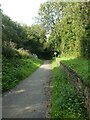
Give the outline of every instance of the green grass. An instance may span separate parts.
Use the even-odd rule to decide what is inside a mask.
[[[24,57],[22,58],[13,58],[9,59],[3,58],[2,67],[2,91],[4,92],[9,90],[16,86],[19,82],[20,81],[24,79],[30,75],[33,71],[36,71],[34,70],[40,66],[40,64],[44,63],[41,61],[41,60],[33,58],[34,57]]]
[[[74,58],[70,59],[66,60],[68,59],[64,60],[61,61],[68,66],[68,67],[74,69],[72,70],[77,71],[75,72],[79,74],[77,75],[80,75],[85,85],[88,85],[90,88],[90,80],[88,79],[89,77],[88,62],[88,60],[83,58]]]
[[[63,71],[61,71],[59,64],[56,63],[56,61],[53,61],[52,64],[52,82],[51,84],[52,88],[52,92],[51,105],[52,103],[51,110],[51,114],[52,118],[82,118],[84,120],[85,120],[85,119],[87,116],[85,104],[83,95],[81,93],[79,94],[77,93],[75,87],[74,89],[73,85],[71,85],[67,79],[67,77]]]

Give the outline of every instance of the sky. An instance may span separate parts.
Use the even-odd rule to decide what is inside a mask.
[[[3,10],[3,14],[4,13],[10,17],[13,21],[17,21],[17,22],[29,25],[32,25],[34,22],[33,18],[36,17],[40,6],[40,3],[46,2],[48,0],[0,0],[1,8]]]

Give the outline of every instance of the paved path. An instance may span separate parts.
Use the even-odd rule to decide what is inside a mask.
[[[46,61],[45,61],[43,65],[40,66],[31,76],[20,82],[20,84],[18,85],[12,90],[8,93],[5,93],[4,97],[3,95],[3,112],[2,114],[3,118],[43,118],[47,117],[48,114],[47,114],[49,110],[48,105],[49,107],[49,102],[50,96],[46,93],[48,93],[49,83],[49,81],[51,77],[51,66],[48,60]]]

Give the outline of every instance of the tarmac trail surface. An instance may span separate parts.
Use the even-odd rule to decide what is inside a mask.
[[[49,83],[51,76],[51,66],[50,61],[46,60],[43,65],[42,65],[30,76],[24,80],[19,83],[16,87],[9,92],[5,93],[2,99],[2,118],[47,118],[48,116],[49,107],[48,107],[50,103],[50,95],[48,95],[49,87]]]

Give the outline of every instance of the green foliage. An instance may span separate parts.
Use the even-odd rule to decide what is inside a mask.
[[[70,118],[75,119],[73,118],[86,119],[87,117],[87,116],[85,104],[84,98],[82,94],[80,93],[79,95],[76,91],[75,88],[71,85],[67,79],[67,76],[65,74],[60,68],[59,63],[58,65],[56,61],[53,61],[52,66],[53,69],[52,74],[53,72],[52,77],[52,96],[51,100],[52,104],[51,111],[52,118],[62,118],[60,119],[68,118],[66,119]]]
[[[6,58],[19,57],[21,55],[17,52],[18,51],[12,48],[13,47],[7,46],[7,47],[3,46],[2,49],[3,49],[2,53]]]
[[[69,67],[76,71],[76,73],[78,73],[81,77],[83,81],[84,84],[88,86],[90,86],[90,81],[88,75],[89,77],[89,71],[88,64],[88,60],[84,58],[72,58],[74,59],[65,60],[61,61],[64,63]]]
[[[24,34],[23,29],[19,23],[16,23],[13,21],[7,16],[3,14],[2,15],[2,25],[3,23],[2,32],[2,42],[3,44],[1,45],[5,46],[9,46],[10,42],[14,42],[15,43],[19,46],[20,46],[20,42],[23,40],[23,36],[25,36],[25,32]]]
[[[62,16],[61,12],[65,3],[64,2],[60,3],[61,2],[57,3],[59,2],[46,2],[42,4],[41,4],[38,14],[39,15],[38,18],[39,23],[43,25],[42,26],[46,29],[47,33],[51,33],[49,32],[52,31],[53,28],[57,21],[59,21],[62,17]]]
[[[88,22],[88,16],[87,11],[88,13],[88,8],[86,3],[67,3],[66,8],[65,6],[64,16],[59,25],[61,29],[60,28],[61,41],[62,39],[61,46],[61,50],[62,54],[70,54],[70,55],[74,54],[72,55],[76,54],[76,56],[82,56],[86,57],[87,55],[87,42],[88,44],[87,32],[85,26],[87,26]]]
[[[47,42],[46,40],[46,36],[45,33],[46,33],[45,29],[40,26],[42,25],[34,25],[30,27],[25,25],[21,25],[18,23],[13,21],[7,16],[2,13],[2,25],[3,23],[2,28],[2,45],[3,55],[8,58],[15,56],[14,54],[16,54],[16,51],[13,49],[17,49],[21,48],[29,50],[31,54],[32,53],[33,55],[33,53],[39,55],[37,56],[42,58],[43,57],[42,54],[43,52],[47,52],[45,50],[47,46],[45,46]]]
[[[76,2],[65,2],[67,3],[61,2],[53,2],[49,1],[51,2],[47,2],[41,5],[39,12],[39,16],[40,22],[42,25],[43,23],[44,29],[45,27],[47,32],[48,30],[49,36],[48,40],[50,52],[55,51],[59,52],[59,54],[67,55],[67,53],[70,57],[71,55],[87,57],[88,55],[88,45],[90,33],[89,20],[90,19],[89,12],[90,6],[89,8],[90,1],[89,3],[83,2],[82,3]]]
[[[40,53],[44,52],[45,48],[45,45],[44,45],[46,42],[45,29],[41,28],[42,27],[38,25],[34,25],[31,27],[24,28],[26,29],[27,37],[27,41],[24,42],[23,46],[27,49],[32,53],[34,53],[38,55],[38,57],[42,57],[40,55]]]
[[[61,54],[61,47],[60,49],[61,39],[60,32],[57,26],[55,25],[53,28],[53,33],[52,31],[48,39],[48,43],[50,45],[48,45],[51,52],[52,50],[54,56],[54,52],[57,52],[59,54]]]
[[[32,56],[29,51],[22,48],[18,48],[20,49],[16,49],[16,50],[20,56],[20,58],[26,58],[24,57],[29,58],[31,57],[29,56]]]
[[[15,59],[15,57],[13,58],[7,59],[3,57],[2,68],[3,66],[2,73],[2,90],[3,92],[7,91],[16,86],[19,82],[27,77],[38,67],[39,67],[42,62],[41,60],[33,58],[34,57],[28,57],[28,58],[26,57],[22,58],[24,57],[20,58],[16,57]]]
[[[90,29],[89,18],[90,20],[89,12],[90,6],[89,8],[90,2],[86,3],[87,2],[78,3],[80,2],[50,2],[52,1],[41,4],[38,15],[40,15],[38,17],[39,23],[30,27],[25,25],[21,25],[18,23],[13,21],[7,16],[2,13],[2,36],[3,42],[2,40],[3,51],[3,55],[6,56],[6,53],[10,58],[9,52],[7,53],[7,50],[4,49],[11,47],[11,43],[13,43],[16,45],[13,47],[18,48],[23,48],[28,50],[32,53],[38,54],[39,58],[48,58],[48,56],[52,57],[52,54],[56,51],[60,54],[68,55],[71,56],[71,55],[88,57],[90,55],[88,54],[89,50],[88,44],[89,44]],[[48,36],[47,41],[46,40],[46,35]]]

